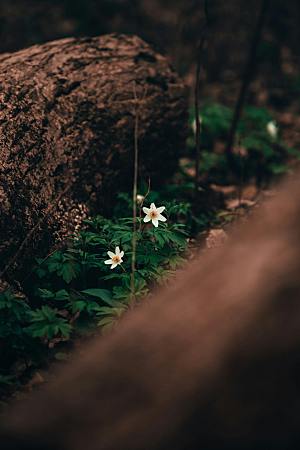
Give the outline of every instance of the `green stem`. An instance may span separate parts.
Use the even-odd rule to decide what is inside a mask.
[[[134,138],[134,162],[133,197],[133,224],[132,247],[131,272],[131,278],[130,282],[131,292],[131,298],[130,302],[132,305],[135,301],[135,281],[136,259],[136,251],[137,241],[136,237],[137,225],[137,189],[138,167],[138,139],[139,117],[138,100],[136,90],[136,85],[134,82],[133,90],[134,94],[135,106],[135,115]]]

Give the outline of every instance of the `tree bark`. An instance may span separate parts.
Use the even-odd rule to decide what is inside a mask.
[[[153,51],[148,45],[136,36],[108,35],[102,37],[75,39],[65,39],[31,47],[13,54],[0,55],[0,264],[3,271],[11,257],[19,250],[18,258],[6,272],[13,272],[14,268],[24,266],[26,261],[42,249],[44,255],[55,238],[65,236],[89,211],[108,212],[114,204],[117,192],[131,189],[132,183],[135,103],[134,96],[134,82],[139,103],[139,146],[141,167],[140,176],[150,177],[154,188],[165,181],[173,173],[177,163],[179,152],[185,141],[186,106],[184,85],[170,67],[166,59]]]

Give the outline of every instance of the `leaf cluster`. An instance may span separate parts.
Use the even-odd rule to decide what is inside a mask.
[[[281,175],[289,170],[288,161],[290,157],[299,159],[300,155],[298,151],[287,146],[281,138],[280,131],[277,136],[272,136],[268,130],[268,124],[275,121],[268,109],[250,106],[246,106],[240,119],[237,132],[235,148],[232,157],[235,161],[234,165],[227,160],[225,149],[232,120],[233,112],[230,108],[218,103],[206,102],[200,110],[201,122],[201,143],[202,151],[200,165],[200,172],[214,182],[225,183],[234,166],[236,175],[240,177],[242,172],[244,180],[255,177],[258,183],[269,180],[273,175]],[[191,133],[188,142],[192,152],[194,148],[194,135],[193,125],[196,118],[193,109],[190,117]]]
[[[18,297],[9,290],[0,295],[0,338],[7,352],[14,358],[21,353],[30,353],[35,344],[52,347],[71,338],[74,334],[87,327],[99,326],[106,330],[112,327],[121,316],[128,310],[132,296],[131,271],[133,221],[131,217],[116,217],[112,219],[97,216],[85,222],[85,227],[79,233],[71,237],[65,247],[57,250],[43,259],[37,259],[33,275],[26,285],[26,293],[30,301],[30,305],[24,297]],[[134,297],[138,300],[147,295],[151,286],[162,282],[168,273],[182,263],[182,254],[187,246],[187,235],[185,229],[185,222],[190,210],[190,204],[168,202],[168,221],[157,228],[143,222],[142,217],[138,217],[136,236],[137,246]],[[125,252],[123,264],[112,271],[104,262],[107,258],[107,250],[113,251],[117,245]],[[125,203],[129,197],[124,194],[122,199]]]

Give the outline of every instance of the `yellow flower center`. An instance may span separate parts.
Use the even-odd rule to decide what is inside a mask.
[[[121,258],[119,255],[115,255],[112,259],[113,262],[115,263],[119,263],[121,259]]]
[[[158,217],[158,215],[156,211],[151,211],[150,214],[151,219],[154,219]]]

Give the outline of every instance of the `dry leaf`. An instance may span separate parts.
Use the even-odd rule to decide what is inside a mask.
[[[250,207],[255,205],[255,202],[251,200],[245,199],[234,199],[226,201],[226,205],[228,209],[232,210],[236,209],[240,207]]]
[[[224,185],[211,184],[210,187],[213,191],[221,193],[223,193],[225,196],[228,195],[235,193],[237,189],[238,188],[234,185],[222,186]]]

